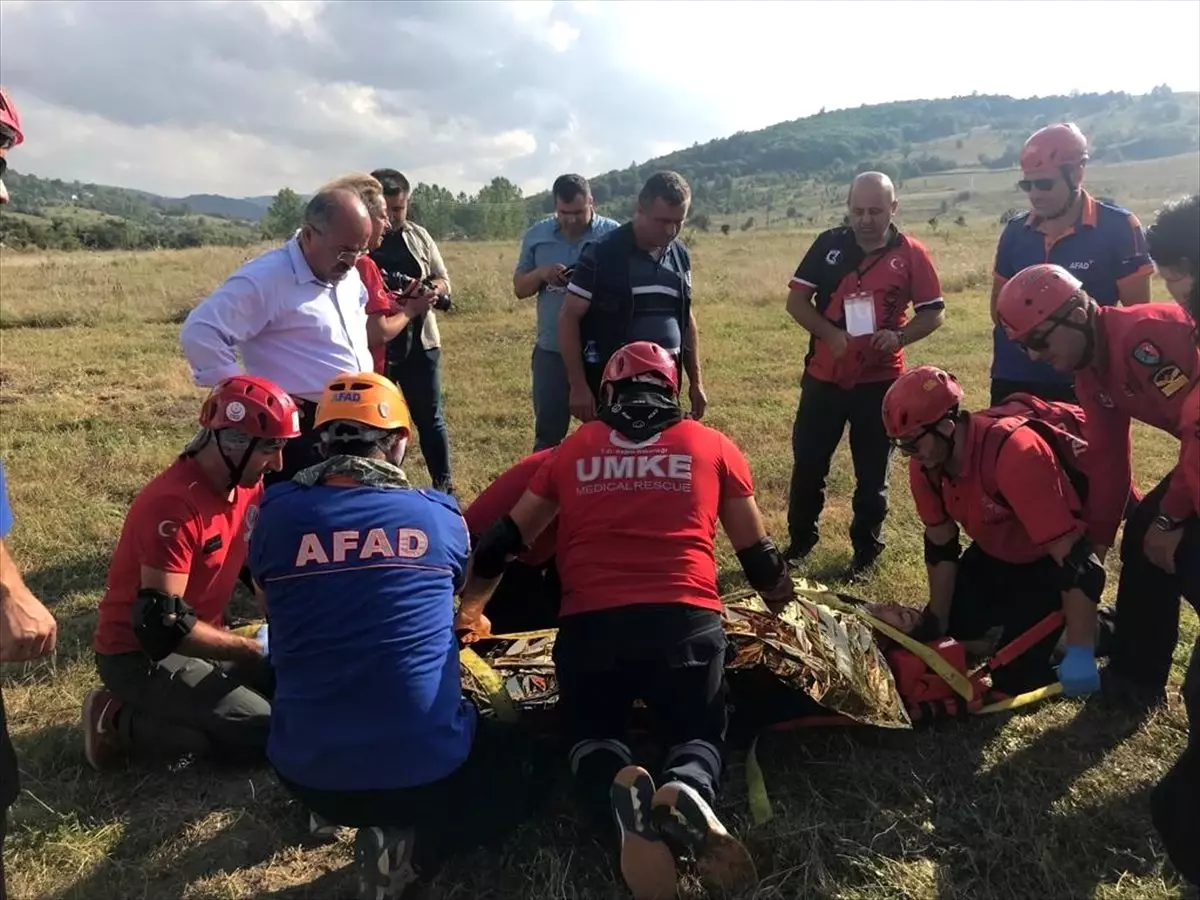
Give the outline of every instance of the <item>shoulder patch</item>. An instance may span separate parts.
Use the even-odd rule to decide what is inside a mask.
[[[1159,364],[1162,360],[1162,355],[1160,349],[1152,341],[1146,340],[1139,343],[1134,349],[1132,355],[1134,359],[1138,362],[1148,366],[1154,366]]]
[[[1166,397],[1171,398],[1189,385],[1189,378],[1175,364],[1167,364],[1156,371],[1152,377],[1152,381],[1156,388]]]

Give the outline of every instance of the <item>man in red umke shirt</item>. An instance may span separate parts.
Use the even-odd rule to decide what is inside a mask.
[[[765,532],[755,500],[749,467],[741,451],[722,433],[682,415],[676,362],[662,346],[636,341],[615,352],[603,371],[599,415],[566,438],[543,462],[515,507],[485,532],[476,546],[457,624],[469,639],[490,633],[483,610],[508,560],[556,520],[556,562],[562,583],[562,602],[554,654],[560,712],[579,798],[598,823],[619,822],[624,877],[636,897],[674,897],[677,876],[672,855],[662,834],[696,853],[701,878],[716,890],[743,887],[757,879],[752,859],[711,812],[724,761],[727,715],[723,691],[727,643],[721,619],[714,544],[719,520],[751,582],[772,609],[781,609],[794,595],[785,562]],[[631,706],[639,698],[649,707],[666,752],[661,788],[634,760],[626,737]]]
[[[300,434],[299,410],[291,397],[269,381],[251,376],[235,376],[216,386],[201,408],[200,431],[181,455],[163,472],[141,490],[129,510],[111,564],[93,641],[98,673],[106,688],[89,692],[84,702],[82,722],[86,758],[99,771],[131,752],[164,758],[193,754],[256,760],[265,751],[270,717],[270,680],[263,642],[234,634],[224,628],[225,610],[242,569],[263,494],[263,472],[281,470],[283,445]]]

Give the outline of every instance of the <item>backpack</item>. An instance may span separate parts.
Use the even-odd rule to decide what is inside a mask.
[[[995,463],[1005,442],[1019,427],[1030,427],[1050,446],[1082,504],[1086,505],[1088,493],[1087,462],[1088,444],[1084,436],[1085,414],[1080,406],[1064,402],[1043,400],[1031,394],[1020,392],[1009,395],[1001,404],[975,414],[990,421],[980,456],[984,490],[991,499],[1004,508],[1011,510],[995,482]]]

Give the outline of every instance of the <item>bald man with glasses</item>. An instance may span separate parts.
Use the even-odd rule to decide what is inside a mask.
[[[198,386],[213,386],[240,372],[268,379],[294,398],[301,415],[301,436],[286,445],[282,469],[263,479],[265,484],[291,479],[295,473],[322,460],[312,425],[315,409],[327,381],[344,371],[372,371],[373,361],[367,338],[367,291],[356,269],[356,261],[368,252],[372,229],[369,211],[356,192],[341,187],[320,191],[307,204],[301,228],[292,239],[244,264],[189,314],[181,330],[180,340]]]

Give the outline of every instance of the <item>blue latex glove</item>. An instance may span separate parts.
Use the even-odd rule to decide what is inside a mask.
[[[1100,676],[1093,648],[1075,645],[1068,645],[1064,656],[1058,668],[1059,678],[1065,696],[1071,697],[1084,696],[1100,689]]]
[[[258,630],[255,635],[255,639],[261,643],[262,647],[262,653],[264,658],[269,657],[269,647],[268,624],[263,624]]]

